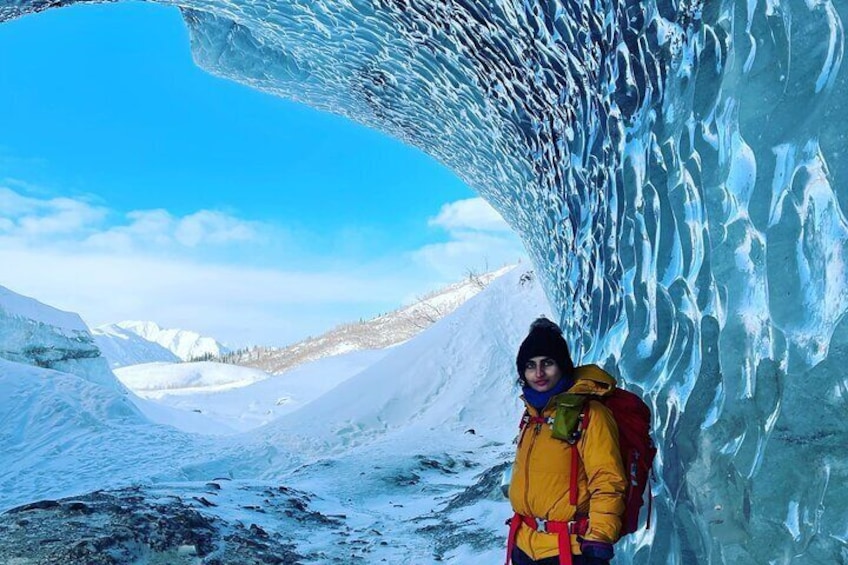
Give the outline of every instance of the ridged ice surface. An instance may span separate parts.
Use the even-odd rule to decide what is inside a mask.
[[[848,85],[842,68],[846,3],[823,0],[182,0],[197,62],[212,72],[370,125],[420,148],[442,161],[494,205],[522,236],[581,360],[600,362],[654,402],[661,458],[655,492],[655,528],[623,545],[617,563],[845,563],[848,559],[848,347],[846,247]],[[69,2],[0,0],[0,20]]]

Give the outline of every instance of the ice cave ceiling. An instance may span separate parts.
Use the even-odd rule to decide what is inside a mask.
[[[195,61],[209,72],[361,122],[418,147],[447,165],[502,213],[523,239],[581,361],[601,363],[652,401],[662,459],[655,491],[657,525],[619,551],[618,563],[835,563],[848,561],[848,381],[842,369],[848,365],[846,218],[846,73],[842,68],[846,3],[823,0],[188,0],[177,2],[189,27]],[[0,0],[0,21],[74,2]]]

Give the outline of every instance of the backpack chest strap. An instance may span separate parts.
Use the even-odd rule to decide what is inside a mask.
[[[520,423],[519,429],[523,431],[526,426],[530,425],[534,425],[540,427],[543,425],[553,425],[554,417],[534,416],[530,415],[529,413],[525,411]]]

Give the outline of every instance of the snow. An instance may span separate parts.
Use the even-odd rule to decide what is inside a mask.
[[[87,328],[78,315],[61,311],[24,296],[17,294],[6,288],[0,286],[0,357],[13,362],[29,364],[77,375],[91,382],[110,387],[121,388],[96,347]]]
[[[157,362],[137,365],[116,369],[115,374],[122,383],[141,396],[148,398],[156,398],[168,394],[176,394],[203,391],[218,391],[246,386],[268,378],[268,374],[259,370],[212,362],[198,362],[173,364]]]
[[[0,442],[2,461],[0,468],[0,508],[61,493],[70,493],[124,484],[147,474],[159,474],[173,465],[161,456],[187,450],[187,442],[169,428],[152,426],[125,395],[71,374],[0,360],[0,420],[3,426]]]
[[[0,422],[0,510],[29,501],[135,484],[148,485],[176,497],[219,476],[233,481],[216,493],[213,506],[197,505],[198,511],[228,520],[248,520],[272,532],[286,519],[270,507],[256,513],[245,508],[261,508],[268,501],[255,494],[281,485],[309,493],[309,510],[342,518],[322,536],[293,535],[298,552],[310,557],[304,563],[325,563],[357,556],[367,562],[447,562],[482,565],[503,558],[504,520],[511,512],[498,487],[498,468],[510,458],[520,408],[515,383],[514,353],[533,318],[550,309],[538,284],[515,269],[449,315],[406,343],[380,351],[359,351],[306,364],[286,374],[272,377],[216,364],[156,364],[118,370],[125,383],[150,393],[150,400],[93,383],[81,377],[7,361],[0,362]],[[214,387],[245,385],[214,391]]]
[[[34,299],[16,293],[0,285],[0,310],[8,316],[17,317],[48,325],[58,329],[80,332],[87,332],[88,328],[78,314],[66,312],[44,304]]]
[[[503,422],[512,420],[520,410],[515,389],[514,355],[532,320],[551,311],[538,284],[520,284],[521,270],[516,269],[493,283],[484,291],[460,307],[456,311],[413,339],[395,347],[382,359],[310,404],[308,411],[299,411],[282,417],[260,431],[273,442],[284,445],[294,437],[300,442],[306,435],[296,432],[309,426],[316,413],[321,415],[321,425],[310,433],[308,439],[315,454],[346,448],[399,429],[411,430],[414,435],[426,430],[437,429],[461,433],[469,427],[497,430],[499,441],[510,441],[514,426],[503,427]],[[298,451],[306,447],[301,443],[296,444]]]
[[[129,330],[123,328],[115,324],[93,328],[92,334],[99,350],[108,361],[111,368],[154,362],[179,362],[179,357],[168,349],[157,343],[148,340]]]
[[[148,321],[123,321],[113,325],[121,329],[129,331],[149,341],[160,345],[184,361],[200,358],[207,355],[218,356],[229,351],[226,347],[219,343],[214,338],[202,336],[196,332],[182,329],[163,329],[154,322]]]
[[[316,360],[279,375],[270,376],[261,372],[263,378],[259,378],[248,384],[246,375],[260,372],[252,369],[208,363],[197,364],[205,382],[211,383],[205,369],[210,367],[231,375],[230,382],[245,385],[240,387],[213,389],[210,385],[192,388],[176,388],[172,385],[180,380],[179,369],[186,366],[153,365],[123,369],[116,372],[119,378],[139,395],[156,400],[157,405],[170,407],[181,411],[200,414],[226,428],[239,431],[245,431],[257,428],[282,415],[299,409],[386,355],[386,350],[372,351],[358,351],[338,356]],[[162,388],[137,388],[133,373],[154,373],[161,368],[164,372],[157,377],[163,379]],[[183,427],[179,422],[163,420],[151,414],[152,421],[173,425],[185,431],[193,431],[199,433],[218,433],[217,429],[199,429],[191,423],[191,428]],[[141,384],[145,383],[144,377],[137,377]],[[176,374],[175,381],[167,380]]]
[[[210,417],[198,410],[187,410],[170,406],[138,396],[132,395],[130,399],[136,407],[146,418],[152,422],[165,425],[191,434],[199,434],[216,436],[233,434],[237,431],[221,419]]]

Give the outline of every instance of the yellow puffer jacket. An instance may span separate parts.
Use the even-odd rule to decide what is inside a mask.
[[[578,468],[578,503],[577,507],[570,505],[571,463],[572,448],[567,442],[553,438],[551,425],[526,425],[520,434],[509,492],[512,509],[519,514],[555,521],[572,521],[576,514],[589,515],[589,528],[584,539],[615,544],[620,535],[626,480],[618,444],[618,429],[611,413],[600,401],[588,400],[589,423],[577,445],[580,454]],[[611,393],[615,386],[615,379],[594,364],[575,368],[575,383],[566,393],[601,396]],[[538,532],[522,524],[516,536],[516,545],[534,560],[556,556],[559,552],[556,534]],[[552,398],[541,415],[546,417],[554,415],[556,403]],[[576,536],[572,536],[571,542],[573,554],[581,554]],[[528,412],[533,416],[539,416],[537,409],[527,405]]]

